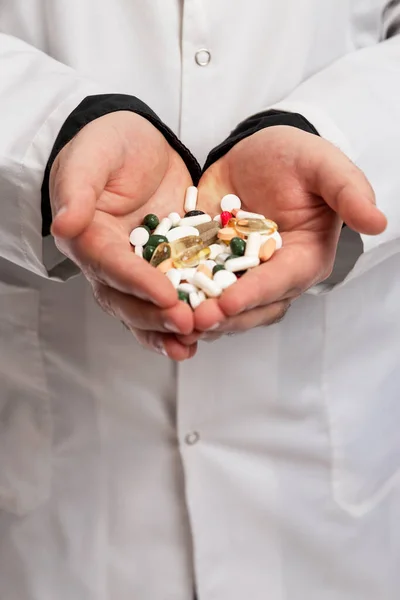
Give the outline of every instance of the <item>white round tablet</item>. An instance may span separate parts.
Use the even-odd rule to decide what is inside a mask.
[[[232,210],[241,208],[241,201],[239,197],[233,194],[228,194],[223,197],[221,201],[221,210],[223,211],[232,212]]]
[[[148,230],[143,227],[137,227],[131,232],[130,237],[130,243],[134,246],[141,246],[143,247],[148,241],[150,236]]]

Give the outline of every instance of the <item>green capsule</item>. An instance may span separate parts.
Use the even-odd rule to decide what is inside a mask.
[[[143,257],[146,261],[150,262],[154,253],[156,249],[155,247],[150,245],[146,245],[143,250]]]
[[[225,270],[225,269],[224,265],[217,265],[219,264],[215,265],[213,269],[212,274],[215,275],[218,271]]]
[[[188,293],[182,291],[178,291],[178,296],[179,300],[184,302],[188,304],[189,304],[189,294],[186,294]]]
[[[245,252],[246,246],[246,242],[242,239],[238,237],[234,237],[230,242],[230,247],[232,251],[232,253],[236,255],[237,256],[243,256]]]
[[[148,227],[150,231],[153,231],[159,224],[159,218],[154,214],[149,214],[145,216],[143,220],[142,225]]]
[[[230,260],[233,259],[238,258],[241,256],[234,254],[229,255],[226,259],[225,262],[225,263]]]
[[[162,243],[164,243],[168,242],[167,238],[164,236],[155,234],[151,235],[147,243],[148,245],[156,247]]]

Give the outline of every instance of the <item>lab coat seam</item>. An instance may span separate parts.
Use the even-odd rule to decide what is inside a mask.
[[[322,297],[324,314],[323,319],[323,339],[322,366],[322,383],[321,385],[326,413],[330,455],[330,478],[333,502],[344,512],[355,518],[359,519],[364,517],[368,514],[385,499],[400,478],[400,466],[387,481],[382,484],[378,490],[365,499],[359,502],[355,501],[346,500],[346,493],[344,488],[342,460],[340,450],[340,443],[337,439],[338,435],[334,433],[338,425],[334,423],[332,412],[330,405],[327,379],[326,375],[327,371],[327,354],[329,322],[329,303],[333,301],[332,297],[326,296]],[[351,478],[355,476],[355,474],[350,473]]]

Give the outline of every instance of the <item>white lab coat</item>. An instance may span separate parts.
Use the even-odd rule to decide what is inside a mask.
[[[399,600],[400,589],[400,37],[383,42],[386,32],[395,32],[400,3],[373,0],[0,0],[0,139],[0,600],[192,600],[195,584],[201,600]],[[365,236],[357,256],[357,235],[341,242],[344,258],[333,285],[319,286],[295,303],[282,324],[201,346],[197,358],[179,366],[141,349],[121,325],[97,309],[87,284],[41,234],[40,187],[49,153],[63,121],[86,95],[112,92],[134,94],[149,104],[202,161],[242,118],[272,106],[302,112],[322,134],[343,149],[366,172],[389,219],[388,231],[375,238]],[[201,48],[211,51],[211,63],[201,68],[194,59]]]

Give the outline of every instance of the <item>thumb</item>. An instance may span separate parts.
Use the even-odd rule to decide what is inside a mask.
[[[91,223],[94,217],[97,200],[107,184],[110,169],[106,159],[99,150],[99,145],[93,137],[84,136],[81,132],[61,151],[53,165],[50,176],[50,196],[53,214],[52,233],[55,237],[71,239],[80,235]]]
[[[332,145],[324,141],[325,147],[317,146],[315,150],[314,160],[307,160],[309,172],[307,178],[312,192],[322,197],[325,201],[340,217],[350,228],[360,233],[375,235],[382,233],[388,224],[385,216],[376,206],[375,194],[373,189],[363,172],[350,161],[342,152]]]

